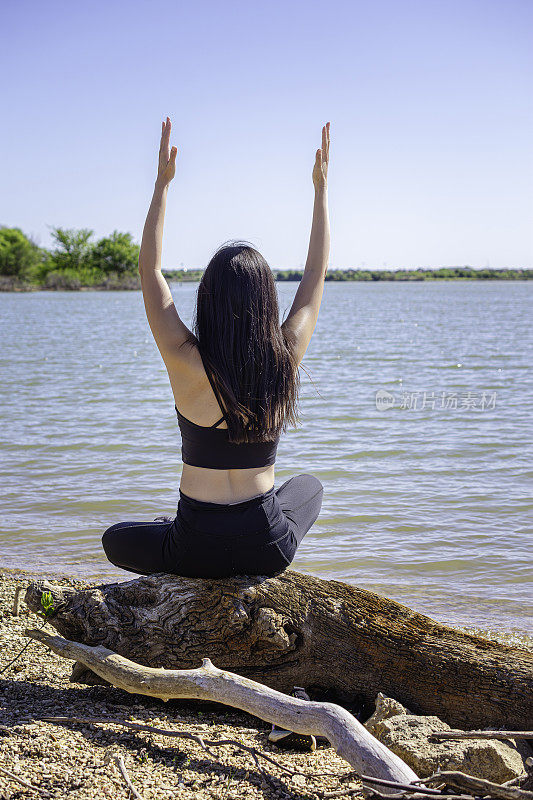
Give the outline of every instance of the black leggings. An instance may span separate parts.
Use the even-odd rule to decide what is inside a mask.
[[[289,479],[278,488],[237,503],[222,504],[199,501],[184,494],[181,490],[176,519],[158,518],[152,522],[119,522],[108,528],[101,537],[105,553],[110,562],[126,570],[139,574],[167,573],[190,577],[220,578],[239,574],[272,576],[283,572],[290,564],[302,539],[318,517],[322,504],[323,488],[321,482],[311,474],[300,474]]]

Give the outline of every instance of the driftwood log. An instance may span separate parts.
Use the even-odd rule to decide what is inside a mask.
[[[208,658],[203,659],[201,667],[190,670],[166,670],[142,666],[101,646],[92,647],[49,634],[37,629],[26,629],[27,635],[49,646],[55,653],[66,658],[78,659],[111,684],[128,692],[141,694],[162,699],[188,698],[214,700],[248,712],[262,719],[298,733],[322,735],[328,739],[338,754],[361,774],[406,783],[418,780],[416,773],[395,754],[379,741],[345,709],[332,703],[309,702],[288,696],[249,679],[217,668]]]
[[[144,576],[125,582],[97,585],[81,590],[40,581],[30,583],[24,598],[31,610],[39,611],[42,591],[51,592],[55,609],[49,621],[65,638],[93,646],[101,645],[144,666],[169,669],[189,669],[198,667],[207,656],[220,667],[288,694],[296,684],[305,687],[312,699],[323,698],[345,704],[371,704],[379,691],[402,702],[412,713],[435,715],[450,725],[468,730],[475,728],[529,729],[533,715],[533,652],[453,629],[390,599],[335,580],[324,580],[288,569],[277,577],[241,576],[220,580],[187,578],[164,574]],[[71,681],[94,683],[95,678],[84,665],[74,664]]]

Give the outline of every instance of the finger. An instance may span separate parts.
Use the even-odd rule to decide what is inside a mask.
[[[161,143],[161,147],[162,147],[166,137],[166,123],[164,120],[162,123]]]
[[[168,139],[169,135],[167,131],[167,122],[163,120],[162,125],[162,130],[160,144],[160,153],[163,152],[164,148],[168,146]],[[167,119],[168,121],[168,116]]]
[[[327,163],[329,156],[329,122],[324,127],[324,143],[323,147],[324,159]]]
[[[177,153],[177,147],[175,146],[173,146],[171,150],[170,156],[171,160],[175,161]]]

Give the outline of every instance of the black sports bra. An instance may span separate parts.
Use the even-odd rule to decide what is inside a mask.
[[[229,441],[229,433],[227,428],[217,428],[225,418],[224,416],[211,426],[200,426],[184,417],[175,404],[182,440],[182,459],[184,463],[189,465],[214,469],[229,469],[262,467],[272,465],[275,461],[280,435],[276,440],[263,442],[243,443],[237,444]],[[218,393],[210,374],[205,370],[217,400],[221,406]]]

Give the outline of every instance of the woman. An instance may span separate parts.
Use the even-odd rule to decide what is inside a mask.
[[[264,258],[252,246],[238,242],[220,247],[208,264],[198,288],[194,334],[181,321],[161,269],[163,225],[168,187],[175,174],[177,147],[170,148],[171,123],[168,116],[162,127],[158,174],[142,237],[139,268],[147,319],[170,378],[182,440],[183,466],[176,519],[158,518],[153,522],[119,522],[104,532],[102,542],[107,558],[118,567],[140,574],[163,572],[185,576],[213,578],[241,574],[272,576],[281,572],[292,562],[298,545],[317,518],[321,507],[323,488],[318,478],[308,474],[296,475],[274,489],[274,461],[281,432],[297,421],[298,368],[312,335],[319,312],[328,260],[330,239],[327,197],[327,175],[329,155],[329,122],[322,129],[322,147],[318,149],[312,175],[315,192],[312,227],[306,267],[287,318],[280,327],[276,288],[273,275]]]

